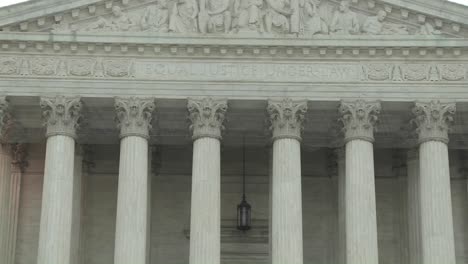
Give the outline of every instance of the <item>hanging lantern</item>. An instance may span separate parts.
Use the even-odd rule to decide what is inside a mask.
[[[237,207],[237,228],[238,230],[247,231],[247,230],[251,229],[251,207],[249,203],[244,199],[243,200]]]
[[[245,138],[243,138],[243,192],[242,201],[237,207],[237,229],[239,230],[246,231],[250,229],[251,229],[251,205],[246,201],[245,188],[246,190],[245,177]]]

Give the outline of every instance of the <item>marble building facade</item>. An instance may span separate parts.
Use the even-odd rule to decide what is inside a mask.
[[[37,0],[0,9],[0,264],[125,264],[129,263],[200,264],[459,264],[468,263],[468,7],[441,0],[354,0],[350,1],[290,0]],[[242,142],[245,138],[247,197],[252,206],[252,229],[246,232],[236,231],[236,207],[242,196]]]

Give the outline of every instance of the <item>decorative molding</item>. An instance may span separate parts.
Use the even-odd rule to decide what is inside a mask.
[[[43,116],[47,130],[46,137],[58,135],[70,136],[71,137],[76,138],[76,130],[79,128],[81,116],[82,103],[80,97],[73,97],[57,96],[55,97],[41,97],[40,105],[43,111]]]
[[[431,101],[429,102],[416,102],[412,111],[415,117],[411,122],[416,126],[416,133],[419,135],[419,144],[429,141],[439,141],[448,144],[449,140],[448,134],[450,127],[454,120],[454,116],[456,111],[456,103],[442,103],[439,101]]]
[[[342,116],[340,119],[343,125],[343,130],[345,137],[345,142],[357,139],[374,142],[374,138],[373,134],[381,109],[381,105],[379,101],[373,101],[358,100],[354,101],[342,101],[339,108],[339,111]]]
[[[267,111],[269,116],[269,120],[271,124],[270,129],[272,132],[272,139],[275,140],[283,138],[290,138],[294,139],[301,140],[301,135],[303,128],[303,124],[305,120],[305,115],[308,108],[307,101],[294,101],[289,98],[285,98],[277,101],[275,100],[269,100],[268,102]]]
[[[152,128],[151,123],[153,117],[153,113],[155,109],[155,98],[142,98],[132,97],[130,98],[116,98],[115,100],[116,120],[118,125],[117,125],[120,130],[120,137],[122,138],[130,136],[137,136],[149,139],[149,130]]]
[[[189,128],[192,133],[192,139],[195,140],[204,137],[210,137],[218,139],[222,138],[221,134],[224,129],[224,125],[223,125],[228,107],[228,103],[226,99],[215,99],[208,97],[201,99],[189,99],[187,105],[188,110],[189,114],[189,119],[191,123]]]

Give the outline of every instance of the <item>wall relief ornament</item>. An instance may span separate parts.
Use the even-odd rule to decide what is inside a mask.
[[[358,100],[354,101],[342,101],[339,107],[339,112],[341,115],[340,121],[343,125],[343,130],[345,138],[345,142],[357,139],[374,142],[374,137],[373,133],[381,110],[381,103],[378,101],[373,101]]]
[[[222,138],[221,134],[224,129],[224,125],[223,125],[228,107],[228,102],[224,99],[202,98],[204,99],[189,99],[187,105],[188,113],[188,117],[191,123],[189,129],[193,133],[192,138],[194,140],[204,137],[210,137],[218,139]]]
[[[456,109],[456,103],[442,103],[438,101],[432,101],[430,102],[416,102],[412,111],[415,116],[411,123],[416,126],[416,132],[419,138],[419,143],[423,143],[427,141],[440,141],[447,144],[449,141],[448,133],[453,122]]]
[[[305,115],[308,108],[307,101],[294,101],[289,98],[285,98],[279,101],[273,100],[268,101],[267,111],[269,116],[269,120],[271,124],[270,129],[272,132],[272,139],[274,140],[284,138],[290,138],[294,139],[301,140],[301,135],[303,128],[303,124],[305,120]]]
[[[234,34],[257,37],[262,36],[290,37],[294,36],[308,38],[318,35],[439,35],[443,33],[426,20],[417,25],[406,22],[398,18],[392,17],[390,22],[388,9],[377,9],[373,16],[352,8],[350,0],[343,0],[338,3],[319,0],[156,0],[152,2],[138,7],[113,5],[111,11],[106,14],[80,21],[69,20],[64,18],[58,23],[54,24],[50,29],[54,32],[67,32],[71,31],[86,32],[135,32],[197,34]]]
[[[132,97],[130,98],[115,98],[115,105],[117,126],[120,130],[120,137],[123,138],[129,136],[136,136],[145,138],[149,140],[149,131],[152,127],[151,124],[155,107],[155,98],[142,98]]]
[[[29,164],[27,160],[28,156],[28,151],[29,145],[25,143],[16,143],[11,145],[12,160],[13,170],[17,170],[19,172],[24,172],[24,171],[28,165]]]
[[[73,97],[58,96],[54,97],[41,97],[40,103],[43,113],[43,117],[45,121],[45,125],[47,129],[46,136],[48,137],[58,135],[70,136],[71,137],[76,138],[76,131],[79,127],[81,116],[82,103],[80,97]]]

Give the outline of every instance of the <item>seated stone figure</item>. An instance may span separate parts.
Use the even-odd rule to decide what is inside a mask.
[[[387,15],[386,11],[380,10],[377,14],[376,16],[372,16],[367,18],[364,23],[362,29],[363,32],[367,34],[376,35],[381,34],[383,31],[384,25],[383,23]]]
[[[162,33],[168,32],[169,28],[169,13],[167,0],[158,0],[155,4],[148,7],[145,11],[141,19],[140,24],[142,31],[164,32]]]
[[[301,29],[301,33],[305,35],[328,34],[329,32],[328,26],[325,21],[321,16],[318,9],[321,2],[321,0],[306,0],[301,7],[302,9]]]
[[[334,14],[332,20],[330,24],[330,30],[332,34],[342,35],[359,34],[360,28],[359,21],[358,21],[356,13],[350,10],[349,5],[350,5],[349,1],[343,0],[340,4],[339,8]]]
[[[261,9],[263,6],[263,0],[235,0],[234,5],[234,29],[238,32],[263,32],[263,27]]]
[[[169,30],[173,32],[181,33],[185,33],[198,32],[197,19],[199,11],[198,5],[196,0],[177,0],[175,4],[170,17]]]
[[[232,19],[232,15],[229,9],[230,5],[230,0],[200,0],[200,12],[198,16],[199,24],[199,28],[201,33],[211,33],[220,32],[229,33],[231,29]]]
[[[293,10],[291,8],[289,0],[266,0],[267,4],[267,12],[265,16],[265,30],[269,33],[273,33],[273,28],[277,28],[280,33],[290,33],[290,22],[289,17],[293,14]]]
[[[108,19],[103,17],[99,17],[98,21],[90,24],[83,28],[82,30],[87,31],[128,31],[133,28],[135,28],[135,25],[127,15],[127,14],[123,12],[119,6],[114,6],[112,9],[112,18]]]
[[[405,25],[388,23],[384,22],[388,14],[384,10],[380,10],[377,15],[367,18],[363,26],[362,30],[365,34],[378,35],[408,35],[409,33],[407,28]]]

